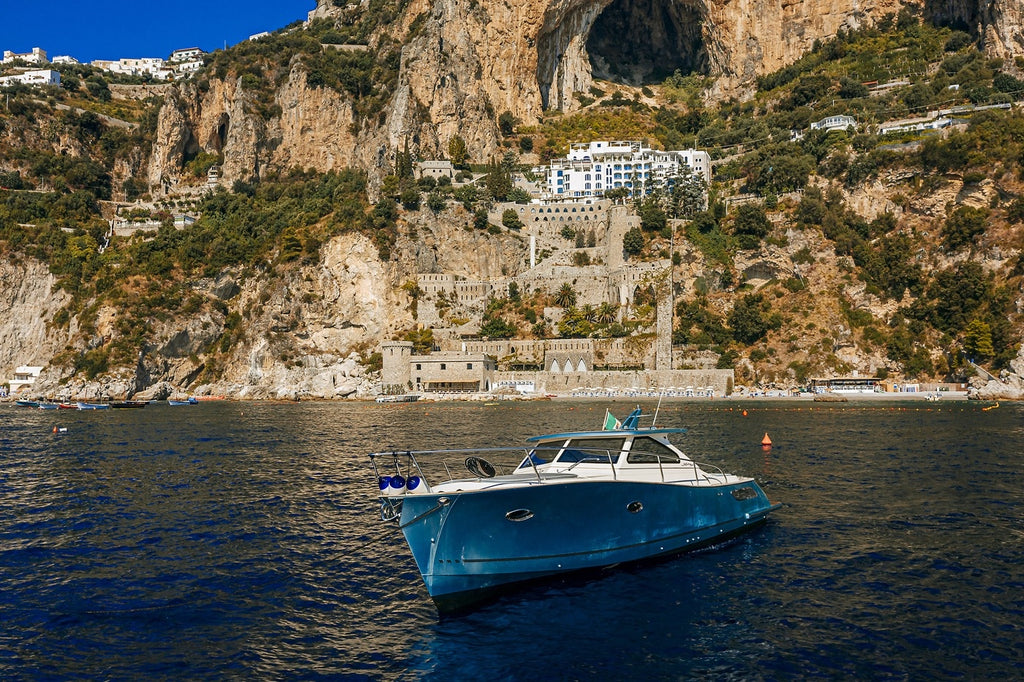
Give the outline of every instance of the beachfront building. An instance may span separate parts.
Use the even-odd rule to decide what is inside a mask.
[[[587,201],[601,197],[609,190],[623,188],[629,191],[630,195],[651,193],[656,187],[671,187],[677,177],[688,171],[708,184],[711,178],[711,161],[707,152],[693,149],[669,151],[654,150],[642,142],[632,141],[594,141],[572,144],[568,155],[561,159],[554,159],[545,170],[547,179],[546,187],[549,198],[558,201]]]
[[[886,391],[881,379],[876,377],[855,377],[811,378],[810,383],[811,392],[817,394],[828,393],[851,394],[871,394]]]
[[[30,53],[15,53],[9,50],[3,51],[3,58],[0,63],[8,64],[18,60],[30,64],[37,64],[41,65],[48,62],[47,53],[42,49],[38,47],[33,47]]]
[[[17,366],[14,373],[14,378],[9,381],[10,393],[15,395],[24,390],[28,390],[36,381],[43,369],[41,366]]]
[[[34,86],[59,85],[61,81],[59,71],[48,70],[34,70],[8,76],[0,77],[0,86],[9,86],[19,84]]]
[[[432,353],[428,355],[412,355],[409,360],[413,390],[425,392],[451,392],[464,393],[487,392],[492,389],[496,364],[494,358],[481,354],[466,354],[448,351]]]

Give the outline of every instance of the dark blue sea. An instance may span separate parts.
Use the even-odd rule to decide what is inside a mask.
[[[365,453],[393,447],[436,448],[515,444],[537,433],[599,427],[607,406],[621,419],[633,405],[625,402],[548,402],[499,404],[259,404],[224,402],[99,412],[50,412],[0,405],[0,679],[208,680],[239,679],[563,680],[1024,679],[1024,405],[963,402],[674,402],[661,405],[658,425],[690,427],[680,442],[692,458],[759,479],[771,499],[784,505],[765,526],[725,546],[657,563],[529,587],[460,617],[438,619],[400,533],[379,520],[375,481]],[[775,443],[769,452],[759,446],[766,431]]]

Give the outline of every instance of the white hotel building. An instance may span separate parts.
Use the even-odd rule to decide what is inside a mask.
[[[709,185],[711,177],[711,161],[707,152],[692,149],[672,151],[653,150],[641,142],[632,141],[593,142],[571,144],[568,156],[562,159],[553,159],[547,170],[547,187],[550,198],[558,200],[584,200],[601,197],[606,191],[617,188],[627,188],[632,193],[646,194],[676,175],[686,166]]]

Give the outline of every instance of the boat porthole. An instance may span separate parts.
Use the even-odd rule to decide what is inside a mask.
[[[531,510],[521,508],[509,511],[505,514],[505,518],[510,521],[516,522],[525,521],[535,516]]]
[[[632,513],[637,513],[643,510],[643,504],[639,501],[632,501],[627,506],[627,510]]]

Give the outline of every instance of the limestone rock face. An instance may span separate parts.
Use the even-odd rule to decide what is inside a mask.
[[[17,366],[45,366],[56,353],[62,350],[77,326],[72,324],[72,329],[53,324],[54,315],[68,303],[70,296],[56,287],[56,280],[44,263],[30,259],[14,262],[0,259],[0,300],[5,308],[5,313],[0,316],[0,377],[10,377]]]
[[[466,141],[473,162],[485,162],[500,152],[497,118],[506,111],[525,124],[537,123],[545,108],[572,109],[576,93],[587,93],[595,76],[635,85],[663,78],[678,69],[717,76],[713,97],[750,93],[756,77],[787,65],[841,29],[869,25],[905,6],[920,9],[920,3],[898,0],[532,0],[461,2],[457,0],[412,0],[399,19],[371,38],[371,44],[392,40],[402,44],[399,78],[387,104],[374,116],[357,118],[351,97],[327,88],[309,87],[300,58],[293,60],[287,80],[275,90],[273,107],[257,106],[238,79],[212,80],[202,93],[190,82],[166,94],[149,172],[150,185],[172,184],[188,156],[200,150],[224,155],[222,174],[225,184],[296,166],[323,171],[348,165],[368,170],[372,188],[391,170],[395,153],[408,141],[422,159],[445,156],[448,142],[457,134]],[[967,0],[928,3],[925,11],[937,20],[969,27],[991,55],[1006,58],[1024,54],[1024,1],[998,0],[985,4]],[[329,20],[352,10],[321,0],[309,16]]]

